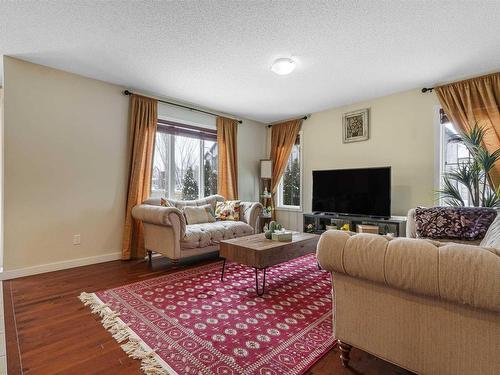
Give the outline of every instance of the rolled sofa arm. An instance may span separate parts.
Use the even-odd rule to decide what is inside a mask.
[[[173,227],[178,227],[174,223],[179,223],[179,230],[180,228],[179,238],[183,238],[185,233],[186,225],[184,216],[180,210],[174,207],[168,207],[145,204],[134,206],[132,210],[132,215],[135,219],[140,220],[145,223]]]
[[[255,233],[258,233],[259,229],[258,224],[259,217],[263,211],[263,205],[258,202],[240,202],[240,220],[248,224],[253,228]]]
[[[475,307],[500,312],[500,254],[496,250],[464,244],[444,243],[422,239],[397,238],[393,239],[373,234],[360,234],[352,235],[339,231],[327,231],[321,237],[318,243],[317,252],[318,261],[323,269],[374,282],[413,293],[439,298],[460,304],[465,304]]]

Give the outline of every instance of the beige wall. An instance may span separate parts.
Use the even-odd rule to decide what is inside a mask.
[[[5,149],[4,218],[4,269],[9,270],[62,261],[104,255],[121,251],[122,232],[127,176],[127,130],[128,100],[121,92],[120,87],[11,58],[4,56]],[[74,234],[81,234],[81,245],[75,247],[72,243]]]
[[[4,135],[3,117],[4,111],[3,112],[4,101],[3,88],[0,88],[0,271],[4,270],[3,269],[3,246],[4,242],[3,219],[3,167],[3,155],[4,155],[3,151],[4,147],[3,143]]]
[[[249,120],[243,120],[243,124],[239,124],[238,131],[238,182],[239,198],[244,201],[259,201],[260,165],[260,159],[266,158],[266,127],[261,123]]]
[[[120,253],[127,175],[127,125],[128,103],[121,87],[10,58],[4,57],[4,150],[4,269],[9,270],[69,260]],[[423,95],[417,90],[406,92],[344,107],[313,114],[303,125],[304,179],[303,194],[304,212],[311,212],[312,170],[390,165],[392,169],[392,210],[395,215],[403,215],[411,206],[433,204],[434,174],[434,115],[438,101],[434,94]],[[238,142],[239,192],[242,200],[258,200],[259,159],[266,157],[266,127],[259,123],[245,120],[239,127]],[[342,113],[366,107],[371,109],[370,141],[342,145]],[[287,227],[301,229],[303,213],[280,211],[277,218]],[[73,234],[81,234],[81,246],[72,245]]]
[[[38,272],[45,270],[44,265],[82,259],[108,260],[121,252],[122,234],[128,170],[128,98],[122,94],[123,88],[102,82],[4,56],[5,120],[5,156],[4,213],[5,219],[4,242],[4,270],[10,271],[35,266]],[[244,119],[238,130],[238,158],[240,199],[245,200],[258,200],[258,166],[265,153],[265,128],[262,124]],[[81,234],[81,245],[76,246],[71,243],[75,234]]]
[[[392,215],[406,215],[408,209],[417,205],[431,205],[434,201],[435,111],[439,103],[434,93],[422,94],[419,89],[405,92],[368,101],[312,114],[310,118],[303,123],[303,158],[304,164],[303,187],[303,204],[304,212],[311,212],[312,194],[312,170],[346,168],[392,166]],[[342,114],[351,111],[369,107],[371,120],[370,137],[368,141],[346,144],[342,144]],[[282,211],[278,213],[278,219],[287,227],[298,230],[302,228],[302,213]]]

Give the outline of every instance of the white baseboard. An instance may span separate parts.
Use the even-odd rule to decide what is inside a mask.
[[[121,252],[115,252],[106,254],[89,257],[68,260],[45,264],[10,270],[5,270],[0,273],[0,280],[6,280],[38,274],[50,272],[83,266],[117,260],[121,259]]]

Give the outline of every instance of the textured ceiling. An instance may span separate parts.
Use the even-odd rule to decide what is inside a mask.
[[[392,1],[168,1],[6,1],[0,0],[0,53],[136,89],[261,121],[273,121],[409,89],[500,69],[500,1]],[[298,63],[296,70],[289,76],[276,76],[269,68],[274,58],[295,56]]]

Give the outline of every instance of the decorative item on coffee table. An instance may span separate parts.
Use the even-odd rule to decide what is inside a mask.
[[[275,221],[271,221],[268,226],[266,226],[264,231],[266,239],[270,239],[275,241],[286,242],[291,242],[292,238],[293,232],[282,227],[283,226]]]
[[[293,235],[292,231],[286,230],[283,227],[283,229],[275,231],[276,232],[272,233],[272,240],[282,242],[291,242],[292,240],[292,235]]]
[[[272,239],[272,234],[277,230],[281,230],[282,228],[281,224],[280,224],[275,221],[271,221],[269,224],[264,227],[264,232],[266,240],[267,239]]]

